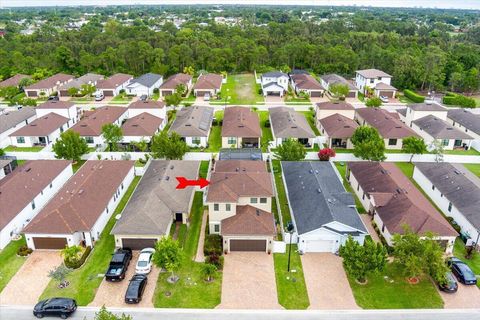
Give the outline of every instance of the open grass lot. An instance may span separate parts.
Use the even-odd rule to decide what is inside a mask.
[[[267,150],[268,145],[270,141],[273,141],[273,137],[272,132],[270,127],[265,127],[265,124],[268,119],[269,121],[269,115],[268,111],[257,111],[260,121],[260,126],[262,130],[261,144],[261,148],[263,152],[266,152]]]
[[[3,290],[10,280],[16,273],[23,264],[27,258],[23,257],[17,256],[17,250],[23,245],[27,245],[24,237],[23,236],[21,240],[15,241],[11,241],[4,249],[0,251],[0,292]]]
[[[463,242],[460,238],[457,238],[454,245],[453,255],[458,258],[465,262],[472,270],[476,275],[480,275],[480,253],[477,252],[473,257],[472,259],[466,259],[465,257],[466,253],[465,246]],[[480,289],[480,281],[477,281],[477,285]]]
[[[184,234],[179,233],[178,240],[183,243],[184,259],[181,267],[176,273],[181,279],[175,284],[170,284],[165,280],[171,275],[168,273],[161,273],[158,280],[154,298],[154,306],[158,308],[213,308],[219,304],[221,299],[221,292],[222,274],[218,272],[213,282],[208,282],[204,281],[201,270],[203,264],[192,261],[196,253],[199,239],[203,209],[202,192],[196,192],[190,216],[190,225]],[[167,298],[166,292],[170,294]]]
[[[278,298],[278,302],[286,309],[306,309],[310,304],[305,282],[300,256],[296,251],[297,247],[296,245],[292,245],[291,252],[291,270],[295,270],[297,272],[287,272],[289,244],[285,253],[284,254],[276,253],[274,255],[274,261]]]
[[[304,115],[308,122],[315,135],[319,136],[321,135],[318,129],[315,124],[315,116],[314,111],[302,111],[299,113],[302,113]]]
[[[85,306],[92,302],[95,296],[96,291],[103,279],[99,274],[104,274],[107,268],[115,248],[114,239],[110,232],[116,221],[115,216],[123,211],[135,188],[140,181],[140,177],[135,177],[125,194],[121,200],[102,233],[100,238],[95,244],[95,246],[87,260],[83,266],[71,272],[65,279],[71,283],[68,287],[61,290],[57,288],[57,282],[52,280],[44,291],[40,298],[41,299],[60,296],[65,297],[74,298],[80,306]]]
[[[256,84],[255,79],[253,74],[249,73],[242,74],[229,74],[227,77],[227,83],[222,85],[221,94],[221,100],[212,101],[211,104],[225,104],[225,99],[227,99],[227,104],[234,105],[254,105],[258,103],[264,103],[264,98],[259,92],[259,85]]]
[[[334,162],[334,164],[342,177],[343,184],[346,190],[352,194],[354,196],[357,209],[358,213],[366,213],[366,211],[363,206],[356,194],[354,192],[351,186],[345,178],[346,170],[346,163]]]
[[[385,270],[379,274],[370,276],[366,285],[361,285],[349,277],[349,281],[356,301],[361,308],[368,309],[414,309],[418,308],[433,309],[443,307],[443,301],[435,287],[429,278],[421,278],[419,283],[414,285],[408,283],[400,268],[394,262],[387,265]]]
[[[41,146],[25,147],[18,147],[10,145],[3,150],[6,152],[39,152],[45,147]]]
[[[479,177],[480,177],[480,164],[463,164],[466,168]]]
[[[286,193],[283,182],[282,175],[281,165],[279,160],[272,160],[272,165],[274,173],[274,178],[277,192],[278,200],[279,200],[283,223],[285,227],[286,227],[291,218],[290,212],[287,199]]]

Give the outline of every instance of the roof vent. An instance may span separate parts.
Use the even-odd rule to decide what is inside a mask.
[[[313,168],[312,170],[311,168],[309,171],[310,174],[313,174],[314,172]]]
[[[260,210],[258,209],[256,209],[256,215],[259,216],[260,216]]]
[[[171,165],[170,168],[172,171],[174,169],[174,165]]]
[[[457,170],[454,170],[454,173],[458,175],[462,173],[461,172]]]
[[[239,172],[240,168],[237,167],[235,170],[237,172]]]
[[[169,181],[170,177],[168,176],[166,176],[165,179],[167,181]]]
[[[78,193],[79,195],[83,194],[84,190],[82,189],[81,190],[80,189]]]
[[[318,193],[322,193],[322,192],[321,188],[318,188],[317,191]]]

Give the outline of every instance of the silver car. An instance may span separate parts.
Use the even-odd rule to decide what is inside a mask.
[[[152,260],[153,254],[156,250],[152,248],[145,248],[141,250],[139,257],[136,264],[135,271],[136,274],[147,274],[151,272],[152,266]]]

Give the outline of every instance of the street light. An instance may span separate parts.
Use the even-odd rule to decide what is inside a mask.
[[[290,235],[289,253],[288,256],[288,264],[287,271],[290,272],[290,266],[291,250],[292,238],[294,230],[294,226],[292,222],[293,221],[289,221],[286,228]]]

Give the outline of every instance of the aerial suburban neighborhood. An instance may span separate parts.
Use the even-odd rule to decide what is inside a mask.
[[[301,319],[345,319],[345,310],[352,319],[428,319],[479,318],[480,303],[480,8],[384,8],[353,6],[219,4],[215,5],[132,5],[17,7],[0,4],[0,318],[20,320],[48,316],[78,319],[197,319],[208,315],[213,318],[290,319],[294,314],[281,310],[297,310]]]

